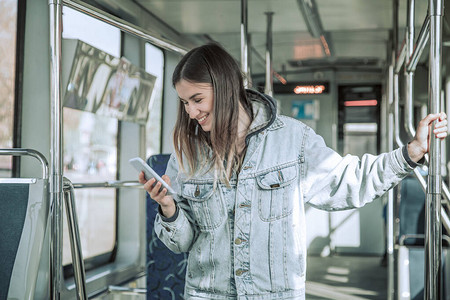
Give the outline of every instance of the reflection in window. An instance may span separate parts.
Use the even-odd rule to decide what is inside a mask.
[[[149,106],[149,115],[146,127],[146,154],[148,156],[160,153],[161,145],[161,135],[162,101],[163,80],[164,68],[164,56],[162,50],[150,44],[146,43],[145,52],[146,63],[145,64],[145,71],[157,77]]]
[[[74,183],[101,182],[117,179],[117,138],[118,120],[65,107],[63,113],[64,129],[64,175]],[[75,190],[76,205],[84,260],[89,259],[107,253],[111,253],[114,249],[116,238],[116,193],[114,189],[101,189],[84,188]],[[120,30],[110,25],[66,7],[63,7],[63,38],[78,39],[90,44],[94,47],[118,57],[120,53]],[[64,221],[63,244],[63,266],[71,263],[70,245],[66,226],[68,222]],[[72,61],[66,60],[62,62],[72,64]]]
[[[4,0],[0,2],[0,148],[13,148],[13,142],[14,92],[15,84],[15,64],[17,21],[17,0]],[[0,177],[11,177],[12,159],[10,156],[0,156]]]
[[[76,183],[101,182],[115,180],[117,171],[117,120],[64,107],[64,176]],[[75,196],[83,255],[85,259],[109,252],[114,248],[115,240],[115,226],[116,214],[115,189],[98,189],[86,188],[75,190]],[[67,228],[64,229],[63,265],[71,263],[70,246],[67,234]]]

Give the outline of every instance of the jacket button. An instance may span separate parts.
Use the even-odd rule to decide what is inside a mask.
[[[240,276],[244,273],[248,271],[249,270],[239,269],[237,270],[236,270],[235,274],[238,276]]]
[[[242,241],[240,238],[236,238],[235,240],[235,244],[238,245],[239,245],[243,242]]]
[[[198,185],[197,184],[196,189],[194,195],[196,197],[198,197],[200,194],[200,190]]]

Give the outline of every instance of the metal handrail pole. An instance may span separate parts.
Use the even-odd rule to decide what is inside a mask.
[[[249,73],[249,65],[248,60],[249,56],[248,37],[248,0],[241,0],[241,26],[240,24],[241,32],[241,71],[245,74],[244,79],[244,87],[247,88],[249,87],[250,74]]]
[[[414,72],[408,72],[405,67],[404,75],[405,79],[405,102],[404,123],[404,127],[410,139],[414,139],[415,131],[413,124],[413,111],[414,105],[413,101],[414,97],[413,95],[414,91]],[[407,5],[407,22],[405,43],[406,49],[406,57],[409,59],[413,52],[414,42],[414,22],[415,4],[415,0],[408,0]]]
[[[403,147],[404,145],[400,137],[399,130],[400,129],[399,122],[399,106],[398,83],[398,74],[393,74],[393,102],[394,110],[393,108],[394,114],[393,120],[394,128],[394,140],[398,147]],[[413,169],[413,173],[418,180],[420,184],[425,192],[427,191],[427,184],[423,176],[418,168]],[[439,210],[442,217],[441,221],[445,228],[450,232],[450,220],[446,213],[445,209],[441,206]],[[443,188],[442,187],[443,194],[447,198],[449,193],[447,186],[444,184],[442,184]],[[440,202],[440,197],[439,200],[439,205],[441,205]]]
[[[266,95],[273,96],[273,75],[272,52],[272,18],[274,13],[272,12],[266,12],[267,20],[266,43],[266,56],[265,54],[266,62],[266,66],[265,87],[264,91]]]
[[[392,60],[388,70],[388,101],[387,105],[388,119],[387,117],[388,125],[388,151],[393,151],[395,142],[395,136],[393,132],[395,129],[395,94],[395,73],[397,49],[398,37],[398,16],[399,0],[393,0],[393,18],[392,43],[390,59]],[[387,224],[386,228],[387,244],[388,272],[387,289],[388,287],[387,296],[387,300],[394,300],[395,291],[394,264],[395,266],[394,245],[395,236],[394,229],[394,193],[391,188],[388,193],[387,210]]]
[[[133,288],[117,286],[108,286],[108,292],[113,293],[117,293],[129,295],[144,295],[147,293],[147,289],[139,288]]]
[[[392,96],[393,96],[394,126],[393,125],[394,131],[394,140],[398,147],[403,147],[404,145],[400,137],[399,114],[399,102],[398,79],[398,74],[394,73],[392,87],[393,91]],[[423,176],[420,172],[418,168],[414,168],[413,172],[426,194],[427,188],[427,184]],[[442,223],[446,229],[450,231],[450,220],[447,216],[445,209],[442,207],[438,210],[441,211],[441,215],[445,215],[447,217],[442,217]],[[447,186],[441,182],[442,186],[442,195],[450,202],[450,193]],[[426,161],[429,158],[425,157]]]
[[[441,206],[440,211],[442,220],[442,224],[446,229],[449,233],[450,231],[450,219],[447,214],[447,213],[442,205]],[[416,167],[413,171],[414,174],[418,181],[419,181],[420,185],[425,193],[426,193],[427,189],[427,184],[424,178],[424,177]],[[442,187],[444,190],[445,185],[443,183]]]
[[[441,283],[442,232],[441,231],[441,185],[442,181],[441,174],[441,145],[440,140],[435,137],[435,135],[431,135],[430,141],[429,170],[427,189],[426,205],[425,246],[425,289],[424,293],[425,299],[429,300],[440,299]],[[430,28],[429,78],[429,113],[440,113],[441,76],[442,54],[442,25],[443,1],[439,0],[429,0]]]
[[[407,62],[406,69],[407,72],[411,72],[415,71],[420,58],[429,40],[430,32],[430,18],[431,17],[427,16],[424,21],[418,36],[417,40],[416,45],[412,54],[409,58],[409,61]]]
[[[52,219],[51,225],[50,270],[50,292],[53,300],[60,300],[62,276],[62,198],[63,194],[62,171],[62,113],[61,90],[61,44],[62,22],[62,0],[49,0],[50,45],[50,118],[50,175],[49,180],[51,213]]]
[[[398,73],[394,73],[393,78],[393,95],[394,115],[394,140],[398,147],[402,147],[405,145],[404,144],[401,139],[400,134],[400,130],[399,119],[400,121],[399,112],[399,77]]]
[[[143,188],[143,185],[137,181],[108,181],[106,182],[82,183],[72,183],[72,184],[75,189],[90,188]]]
[[[134,35],[138,37],[148,41],[153,44],[160,47],[183,55],[187,53],[187,49],[175,43],[164,38],[153,32],[148,31],[140,28],[128,22],[114,16],[110,14],[104,12],[90,5],[80,1],[68,0],[62,0],[64,6],[69,7],[116,27],[123,31]]]
[[[49,172],[48,169],[48,162],[44,155],[41,153],[33,149],[19,148],[7,148],[3,149],[0,149],[0,155],[22,156],[30,156],[35,158],[39,160],[42,166],[42,178],[44,179],[48,179]]]
[[[387,245],[388,271],[388,284],[387,282],[388,290],[387,295],[389,300],[393,300],[395,292],[394,275],[394,194],[391,188],[388,193],[387,207],[386,232]],[[388,151],[393,151],[394,142],[393,127],[394,124],[393,115],[389,108],[392,104],[393,100],[393,84],[394,68],[393,64],[390,64],[388,72],[389,72],[388,81],[388,99],[387,103],[388,119],[387,117],[388,125]]]
[[[66,212],[70,243],[71,247],[71,251],[74,274],[75,283],[77,292],[77,298],[80,300],[84,300],[88,299],[87,295],[84,263],[83,258],[80,237],[78,222],[75,203],[74,188],[71,182],[66,178],[64,178],[64,197]]]
[[[405,41],[402,45],[400,52],[397,58],[395,63],[395,67],[394,69],[396,74],[398,74],[400,71],[405,61],[406,57],[406,44]]]

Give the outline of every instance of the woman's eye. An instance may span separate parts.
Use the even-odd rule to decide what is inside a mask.
[[[195,101],[195,103],[199,103],[203,100],[201,99],[197,99],[193,101]]]

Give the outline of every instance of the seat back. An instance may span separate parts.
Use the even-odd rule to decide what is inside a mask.
[[[187,253],[175,254],[172,252],[159,240],[154,231],[154,223],[158,208],[158,204],[147,194],[147,260],[147,299],[182,299],[184,293],[185,277],[187,261]],[[146,162],[161,176],[165,173],[170,156],[169,154],[158,154],[150,157]]]
[[[0,269],[0,300],[7,299],[34,299],[39,266],[44,244],[44,238],[48,219],[49,209],[49,203],[47,189],[48,179],[33,179],[11,178],[11,179],[0,179],[0,263],[2,266]]]

